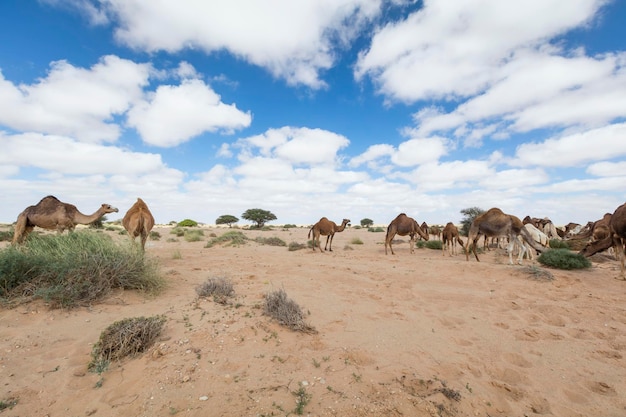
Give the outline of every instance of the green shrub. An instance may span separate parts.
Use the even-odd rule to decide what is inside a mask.
[[[424,247],[431,249],[438,250],[442,250],[443,244],[444,243],[440,240],[433,240],[425,241],[419,240],[416,242],[424,242]]]
[[[183,237],[185,234],[185,229],[181,227],[174,227],[170,232],[170,234],[173,234],[177,236],[178,237]]]
[[[368,232],[385,232],[386,230],[385,228],[381,227],[368,227]]]
[[[185,219],[176,224],[179,227],[197,227],[198,225],[199,224],[195,221],[190,219]]]
[[[549,244],[550,248],[555,249],[571,249],[571,248],[567,241],[562,240],[558,239],[550,239]]]
[[[542,264],[553,268],[569,270],[576,269],[582,269],[591,267],[591,262],[584,256],[566,249],[551,249],[544,252],[538,257],[538,261]]]
[[[8,231],[0,231],[0,241],[12,241],[14,233],[13,229]]]
[[[24,244],[18,247],[10,246],[0,251],[0,298],[9,301],[21,297],[28,299],[42,298],[53,308],[63,307],[68,308],[90,304],[103,298],[114,288],[136,289],[154,294],[164,287],[165,280],[158,274],[157,264],[148,260],[141,251],[132,245],[118,245],[107,235],[86,230],[67,234],[38,236],[32,233]]]
[[[363,241],[359,238],[353,238],[350,243],[353,244],[358,245],[362,245],[363,243]]]
[[[231,246],[239,246],[245,244],[248,239],[241,231],[234,230],[225,233],[218,237],[209,240],[205,246],[205,248],[210,248],[217,244],[224,244]]]
[[[149,235],[149,239],[155,241],[156,241],[160,240],[161,236],[161,235],[159,232],[155,231],[151,231]]]
[[[281,239],[277,237],[267,237],[269,238],[262,237],[258,237],[254,239],[257,243],[259,243],[271,246],[287,246],[286,242],[285,242]]]
[[[203,239],[204,235],[204,231],[199,229],[195,229],[191,230],[186,230],[184,234],[184,237],[185,241],[190,242],[195,242],[200,241]]]
[[[288,251],[294,251],[306,248],[307,246],[308,245],[296,242],[290,242],[288,246]]]
[[[293,224],[286,224],[282,227],[285,229],[293,228],[297,228],[297,225]]]

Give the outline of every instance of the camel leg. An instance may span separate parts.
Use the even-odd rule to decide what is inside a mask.
[[[389,246],[390,251],[391,249],[391,254],[394,255],[392,244],[393,236],[394,238],[395,234],[394,232],[391,236],[387,235],[385,239],[385,253],[387,256],[387,246]]]
[[[333,234],[329,234],[327,237],[327,238],[324,250],[326,251],[330,240],[330,249],[327,251],[332,251],[332,239],[334,235]]]
[[[621,275],[622,280],[626,280],[625,272],[625,268],[626,248],[623,241],[621,237],[613,235],[613,245],[615,249],[615,256],[620,258],[621,272],[620,277]]]
[[[148,234],[144,232],[144,233],[141,234],[141,243],[142,251],[145,252],[145,245],[147,240]]]
[[[415,239],[415,235],[411,235],[410,238],[410,253],[412,254],[414,253]]]

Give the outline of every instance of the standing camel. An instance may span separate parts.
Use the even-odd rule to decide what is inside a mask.
[[[447,246],[449,256],[456,255],[457,253],[457,241],[464,248],[464,244],[459,235],[458,229],[452,222],[448,222],[441,233],[442,239],[442,256],[445,256],[445,251]]]
[[[322,217],[315,225],[310,228],[308,235],[309,239],[313,233],[313,252],[315,250],[316,241],[321,253],[322,251],[320,241],[320,235],[327,236],[326,244],[324,250],[332,251],[332,241],[335,233],[344,231],[345,227],[350,224],[350,219],[343,219],[341,226],[338,226],[336,223],[329,220],[325,217]]]
[[[147,238],[155,223],[154,218],[145,202],[139,197],[132,207],[128,210],[123,219],[122,223],[133,243],[137,236],[141,236],[141,248],[145,253],[145,245]]]
[[[34,206],[30,206],[20,213],[16,221],[14,236],[12,242],[14,244],[18,244],[23,242],[36,226],[41,228],[53,230],[56,229],[59,234],[65,230],[72,232],[77,224],[89,224],[98,220],[107,213],[118,212],[118,209],[108,204],[102,204],[100,208],[94,213],[90,215],[82,214],[74,205],[62,202],[53,196],[47,196]]]
[[[410,253],[414,253],[414,247],[415,237],[418,233],[425,241],[429,241],[429,234],[424,232],[413,218],[409,217],[404,213],[400,213],[388,226],[385,241],[385,254],[387,254],[387,245],[391,250],[392,255],[395,254],[392,247],[392,240],[396,234],[403,236],[410,235]]]
[[[583,248],[579,253],[587,257],[613,246],[615,250],[615,256],[620,258],[621,268],[621,279],[626,280],[625,272],[626,242],[626,203],[618,207],[611,216],[609,222],[609,235],[600,240],[593,241]]]
[[[493,237],[507,236],[509,242],[507,247],[507,251],[509,255],[509,263],[513,264],[512,257],[512,253],[517,240],[520,244],[520,252],[518,258],[518,263],[521,264],[526,248],[523,241],[526,241],[531,247],[540,252],[546,250],[542,246],[535,242],[529,234],[527,230],[523,228],[523,223],[518,217],[503,213],[499,208],[493,208],[476,217],[472,223],[469,231],[467,245],[465,249],[466,255],[466,260],[469,260],[469,254],[471,250],[474,254],[477,261],[480,261],[476,252],[477,242],[480,236]]]

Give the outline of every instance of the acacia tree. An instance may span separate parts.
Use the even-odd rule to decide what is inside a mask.
[[[360,221],[360,225],[365,228],[365,227],[369,227],[373,225],[373,220],[372,220],[368,218],[365,218]]]
[[[275,215],[269,211],[261,209],[256,208],[254,209],[248,209],[242,214],[242,218],[256,223],[256,228],[262,228],[265,224],[265,222],[277,219]]]
[[[464,236],[468,236],[469,230],[474,219],[486,211],[478,207],[473,207],[460,210],[460,213],[464,215],[464,217],[461,221],[462,227],[459,233]]]
[[[217,225],[226,224],[230,227],[232,227],[232,224],[237,223],[239,220],[236,216],[232,215],[222,215],[216,219],[216,223]]]

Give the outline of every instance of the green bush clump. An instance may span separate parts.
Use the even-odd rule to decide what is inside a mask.
[[[559,269],[571,270],[576,269],[582,269],[591,267],[591,263],[585,256],[573,252],[568,249],[551,249],[544,252],[537,258],[540,263],[546,266]]]
[[[1,231],[0,234],[0,241],[12,241],[14,233],[13,229],[8,231]]]
[[[185,241],[190,242],[195,242],[200,241],[203,239],[204,235],[204,231],[199,229],[195,229],[191,230],[185,230],[184,235],[184,237]]]
[[[185,219],[176,224],[179,227],[197,227],[198,225],[199,224],[195,221],[190,219]]]
[[[9,302],[18,298],[33,299],[40,298],[49,303],[52,308],[69,308],[90,304],[103,298],[114,288],[135,289],[150,293],[156,293],[164,287],[166,281],[159,275],[157,264],[145,257],[143,253],[132,245],[118,245],[107,235],[87,230],[60,235],[48,235],[40,236],[32,234],[22,246],[10,246],[0,251],[0,299]]]
[[[271,246],[287,246],[286,242],[281,239],[277,237],[267,237],[269,238],[262,237],[258,237],[254,239],[257,243],[259,243]]]
[[[350,243],[352,244],[359,245],[363,245],[363,241],[359,238],[353,238]]]
[[[248,239],[241,231],[234,230],[225,233],[218,237],[209,240],[205,246],[205,248],[210,248],[217,244],[224,244],[231,246],[239,246],[245,244]]]
[[[423,242],[423,247],[430,248],[428,249],[442,250],[443,244],[444,243],[440,240],[433,240],[425,241],[419,240],[416,242]]]
[[[368,232],[385,232],[386,230],[382,227],[368,227]]]
[[[289,243],[288,247],[288,251],[294,251],[302,249],[304,249],[308,246],[305,244],[299,243],[294,241],[294,242]]]
[[[567,241],[562,240],[558,239],[551,239],[549,242],[549,247],[553,249],[571,249],[571,248]]]

